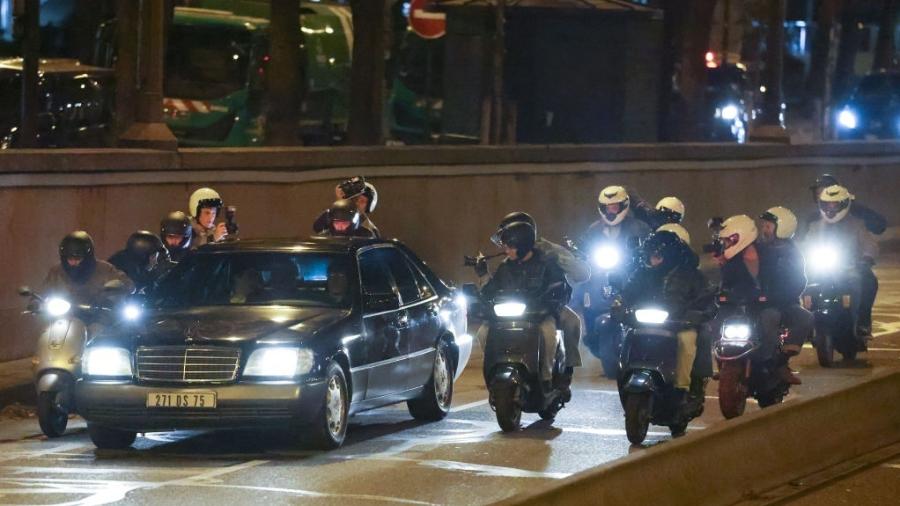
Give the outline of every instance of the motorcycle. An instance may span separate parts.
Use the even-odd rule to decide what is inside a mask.
[[[701,415],[704,407],[705,380],[693,377],[687,401],[675,388],[676,363],[678,346],[677,333],[694,325],[689,322],[676,319],[669,312],[658,307],[643,305],[637,309],[627,309],[623,318],[628,330],[622,343],[619,365],[620,374],[618,380],[620,400],[624,409],[626,424],[626,434],[631,444],[641,444],[645,438],[650,423],[669,427],[674,438],[683,435],[690,420]]]
[[[544,357],[540,324],[558,308],[568,297],[568,287],[563,283],[554,283],[542,294],[535,296],[519,291],[501,291],[490,300],[484,300],[473,283],[463,286],[464,293],[470,302],[470,311],[488,324],[489,328],[485,343],[483,373],[489,396],[489,404],[495,412],[498,424],[504,432],[516,431],[520,426],[522,412],[537,413],[543,420],[553,420],[557,414],[571,398],[569,387],[571,377],[565,373],[565,350],[561,331],[556,332],[556,354],[552,357]],[[552,380],[548,389],[541,380],[541,362],[548,359],[553,360]]]
[[[814,313],[815,323],[812,343],[816,351],[819,364],[823,367],[832,367],[834,363],[834,351],[838,351],[846,361],[855,360],[858,352],[866,350],[866,344],[857,336],[852,311],[851,296],[847,281],[848,269],[841,268],[844,263],[839,255],[840,250],[829,244],[819,244],[813,246],[808,254],[809,275],[810,281],[802,298],[803,306]]]
[[[594,356],[600,359],[605,377],[615,379],[618,375],[618,363],[619,347],[624,335],[624,329],[621,323],[612,317],[611,309],[618,295],[630,264],[629,249],[614,241],[596,243],[583,247],[569,241],[570,249],[578,251],[588,251],[592,270],[591,279],[577,287],[573,299],[585,322],[585,333],[584,344]]]
[[[47,319],[47,326],[38,339],[33,361],[34,379],[37,396],[37,412],[40,428],[47,437],[53,438],[62,436],[65,432],[70,414],[76,412],[74,392],[75,384],[81,374],[81,357],[83,348],[89,337],[89,328],[93,323],[107,321],[114,310],[110,307],[73,304],[61,296],[43,296],[26,287],[21,287],[18,295],[32,299],[27,312]],[[122,317],[127,320],[136,319],[140,310],[133,302],[122,306]],[[122,288],[120,281],[111,281],[104,286],[104,292],[113,292]]]
[[[759,328],[755,315],[756,305],[730,301],[726,293],[719,296],[720,312],[731,315],[722,322],[719,338],[716,343],[714,355],[719,367],[718,380],[719,405],[723,416],[728,419],[738,417],[744,413],[747,398],[751,396],[755,398],[761,408],[780,403],[788,392],[790,385],[779,378],[770,356],[762,356],[760,350],[762,329]],[[783,343],[787,336],[787,330],[782,329],[779,343]]]

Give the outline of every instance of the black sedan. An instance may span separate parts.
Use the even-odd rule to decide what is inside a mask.
[[[439,421],[449,412],[455,381],[469,360],[472,339],[466,332],[465,298],[438,278],[414,253],[398,241],[316,238],[308,240],[252,240],[206,246],[174,268],[144,300],[142,307],[126,307],[118,324],[106,328],[89,342],[82,357],[83,378],[77,384],[77,410],[87,420],[90,437],[99,448],[120,448],[132,445],[138,432],[199,428],[271,428],[288,430],[319,448],[335,448],[343,443],[350,414],[405,401],[413,418]]]

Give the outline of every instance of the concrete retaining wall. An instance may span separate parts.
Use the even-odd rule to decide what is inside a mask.
[[[879,373],[858,385],[820,397],[789,403],[754,413],[627,457],[607,465],[575,475],[540,492],[515,497],[499,504],[506,506],[533,504],[546,505],[581,504],[602,505],[728,505],[804,476],[809,475],[900,441],[900,370]]]
[[[472,278],[461,263],[462,254],[494,250],[488,238],[500,217],[514,209],[528,210],[536,217],[541,234],[553,240],[579,235],[596,217],[596,194],[608,184],[623,184],[636,189],[651,202],[672,193],[687,203],[687,225],[698,247],[707,237],[705,222],[711,216],[745,212],[757,214],[772,205],[786,205],[804,215],[813,208],[807,185],[820,172],[836,173],[866,203],[887,214],[892,223],[900,221],[895,189],[900,187],[900,143],[884,142],[788,146],[676,145],[471,147],[224,150],[187,149],[176,153],[134,150],[13,151],[0,153],[0,224],[3,245],[0,254],[0,361],[29,355],[35,326],[18,314],[23,304],[13,289],[22,284],[39,285],[48,267],[57,261],[56,247],[60,238],[73,229],[87,229],[93,236],[103,257],[111,255],[135,229],[157,230],[159,219],[172,209],[186,210],[189,193],[201,184],[215,186],[229,204],[236,204],[243,237],[302,236],[309,233],[313,218],[332,201],[334,185],[342,178],[361,173],[373,180],[380,192],[379,207],[372,217],[385,235],[397,237],[409,244],[444,277],[458,283]]]

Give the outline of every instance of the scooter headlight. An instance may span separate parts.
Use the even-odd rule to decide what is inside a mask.
[[[129,350],[124,348],[114,347],[99,346],[97,347],[90,347],[85,350],[82,362],[84,374],[88,376],[103,377],[126,377],[132,375],[131,356]]]
[[[50,316],[59,317],[68,313],[71,308],[71,304],[67,301],[61,298],[55,297],[48,298],[45,303],[45,310]]]
[[[635,311],[635,318],[639,323],[650,324],[660,324],[665,322],[668,317],[668,312],[663,310],[655,309],[639,309]]]
[[[143,312],[141,307],[136,304],[126,304],[122,309],[122,317],[127,321],[137,321],[141,316]]]
[[[731,344],[743,344],[749,341],[751,330],[749,325],[745,323],[730,323],[724,325],[722,332],[722,340],[727,341]]]
[[[731,121],[735,120],[738,116],[740,112],[738,106],[732,103],[729,103],[720,108],[720,116],[723,120],[727,121]]]
[[[838,268],[841,258],[840,253],[837,248],[829,245],[819,245],[812,248],[809,253],[808,264],[812,270],[822,273],[832,272]]]
[[[499,317],[518,317],[523,315],[526,309],[526,304],[519,302],[507,302],[494,305],[494,312]]]
[[[605,270],[610,270],[618,266],[621,261],[621,253],[617,248],[610,246],[600,246],[593,250],[592,257],[594,264],[598,267]]]

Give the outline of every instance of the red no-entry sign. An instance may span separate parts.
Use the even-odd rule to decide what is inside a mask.
[[[411,0],[409,10],[409,23],[414,32],[420,36],[427,39],[434,39],[442,37],[446,32],[446,15],[433,9],[434,0]]]

